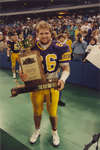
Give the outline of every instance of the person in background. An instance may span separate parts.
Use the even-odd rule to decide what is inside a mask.
[[[70,52],[71,50],[71,42],[72,44],[71,40],[68,40],[68,35],[70,34],[64,34],[66,33],[62,34],[64,33],[60,34],[57,36],[57,40],[62,46],[64,44],[69,46]],[[59,100],[58,105],[61,106],[65,106],[66,104],[62,101],[61,96],[62,98],[62,91],[60,91],[59,96]],[[58,75],[60,79],[61,72],[61,69],[59,67],[58,71]]]
[[[88,46],[87,47],[86,51],[86,55],[83,61],[84,62],[86,62],[86,58],[87,56],[91,51],[100,49],[100,45],[97,44],[97,39],[93,37],[92,36]]]
[[[5,40],[2,32],[0,32],[0,52],[3,52],[6,47],[7,47],[6,42]]]
[[[68,32],[66,32],[65,34],[64,32],[65,38],[64,44],[68,45],[70,50],[71,55],[72,53],[72,39],[71,41],[70,36]]]
[[[79,33],[77,36],[77,38],[72,44],[72,58],[73,60],[82,61],[84,59],[85,55],[85,51],[87,47],[87,43],[83,40],[82,39],[82,34]]]
[[[11,61],[12,69],[13,77],[15,80],[16,76],[16,62],[20,63],[19,62],[19,56],[20,48],[21,50],[20,44],[18,40],[18,35],[15,33],[11,33],[10,36],[11,37],[9,41],[7,42],[8,48],[7,47],[8,54],[7,52],[9,58],[11,53]]]
[[[78,24],[76,29],[75,30],[75,39],[77,39],[77,36],[79,33],[82,34],[81,28],[81,24]]]

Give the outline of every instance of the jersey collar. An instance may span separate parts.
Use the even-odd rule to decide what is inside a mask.
[[[52,41],[48,44],[46,45],[41,44],[38,40],[36,44],[39,49],[43,50],[47,50],[49,46],[50,46]]]

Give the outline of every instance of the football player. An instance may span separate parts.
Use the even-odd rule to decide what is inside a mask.
[[[20,44],[18,40],[18,35],[13,33],[11,33],[11,39],[8,41],[7,46],[8,44],[8,48],[7,52],[8,50],[11,54],[11,62],[13,77],[15,80],[16,76],[16,62],[19,62],[19,56],[20,48]]]
[[[41,59],[42,57],[42,62],[46,76],[47,79],[57,78],[58,72],[57,72],[59,65],[62,69],[62,73],[60,78],[58,81],[58,89],[52,88],[52,85],[51,88],[47,89],[36,90],[31,93],[31,99],[33,106],[34,117],[35,129],[35,133],[34,131],[30,139],[30,143],[35,143],[40,135],[40,127],[41,119],[43,108],[44,99],[46,100],[47,106],[47,110],[49,114],[51,124],[52,128],[53,144],[54,146],[58,146],[60,143],[60,139],[57,130],[57,112],[59,96],[59,91],[63,89],[64,87],[65,82],[68,77],[70,73],[70,71],[69,62],[71,58],[70,55],[69,48],[66,47],[59,43],[52,41],[52,39],[51,35],[52,31],[51,27],[48,23],[44,21],[41,21],[37,24],[36,29],[36,36],[38,40],[39,41],[36,41],[35,45],[32,49],[32,51],[36,50],[36,49],[40,51]],[[21,73],[20,76],[22,80],[26,80],[24,79],[28,77]]]

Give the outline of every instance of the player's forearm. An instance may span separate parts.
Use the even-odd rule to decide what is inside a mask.
[[[61,67],[62,69],[62,73],[60,79],[61,80],[65,83],[70,74],[70,68],[68,63],[67,65],[65,65]]]

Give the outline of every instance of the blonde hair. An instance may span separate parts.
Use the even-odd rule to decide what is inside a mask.
[[[50,33],[52,32],[51,25],[45,21],[43,20],[39,22],[36,26],[36,32],[38,33],[40,29],[47,29],[51,32]]]

